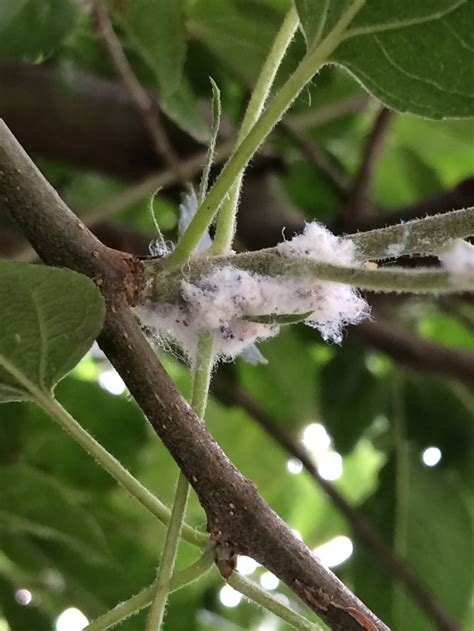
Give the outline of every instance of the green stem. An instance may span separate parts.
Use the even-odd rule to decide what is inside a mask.
[[[154,594],[156,590],[156,584],[153,584],[140,592],[126,601],[121,603],[88,625],[84,631],[102,631],[118,624],[131,616],[136,614],[151,603]],[[214,564],[214,552],[212,548],[208,547],[196,561],[184,570],[174,573],[167,588],[169,594],[184,587],[202,577]]]
[[[292,5],[285,18],[262,68],[245,113],[237,139],[236,146],[237,149],[261,115],[266,101],[268,97],[278,69],[299,23],[298,14],[294,5]],[[231,246],[235,230],[236,215],[243,174],[242,170],[231,188],[228,196],[222,205],[217,223],[213,249],[214,254],[225,254]]]
[[[254,582],[234,572],[228,581],[231,586],[250,600],[270,611],[293,627],[302,631],[323,631],[317,623],[312,623],[301,615],[282,603],[272,595],[261,588]],[[156,583],[146,588],[128,600],[120,604],[87,626],[84,631],[102,631],[118,624],[148,606],[151,602],[156,589]],[[212,548],[208,548],[198,560],[183,571],[174,573],[168,587],[168,594],[176,591],[198,579],[210,569],[214,562],[214,552]]]
[[[275,247],[260,251],[244,253],[231,256],[196,259],[191,260],[185,269],[163,269],[162,264],[151,260],[145,263],[149,280],[150,293],[141,299],[160,303],[175,302],[180,295],[183,280],[192,283],[218,269],[229,266],[254,272],[263,276],[313,279],[317,281],[328,281],[352,285],[364,289],[389,292],[436,293],[449,293],[474,290],[474,279],[458,277],[454,278],[452,273],[439,269],[413,269],[390,267],[372,269],[364,267],[346,267],[323,262],[308,257],[292,256],[282,256]],[[261,313],[248,315],[266,315]]]
[[[245,578],[235,571],[228,580],[228,583],[235,589],[251,600],[273,613],[296,629],[303,631],[323,631],[321,626],[315,623],[308,621],[305,617],[291,609],[285,605],[271,594],[261,588],[253,581]]]
[[[325,63],[341,41],[345,30],[354,17],[364,4],[366,0],[355,0],[317,49],[308,53],[295,71],[285,83],[276,95],[266,111],[262,115],[250,131],[226,164],[218,179],[204,201],[200,206],[193,220],[174,251],[167,260],[170,266],[180,266],[187,262],[195,248],[210,224],[239,174],[243,170],[257,150],[304,87]]]
[[[464,238],[474,235],[474,208],[468,208],[422,218],[376,230],[348,235],[346,238],[351,239],[357,247],[359,255],[363,260],[395,258],[406,255],[433,253],[445,245],[451,240],[459,238]]]
[[[183,473],[180,472],[177,485],[169,524],[164,545],[155,592],[147,624],[146,631],[157,631],[161,630],[168,594],[168,587],[174,570],[179,542],[189,494],[189,484]],[[200,338],[198,343],[197,362],[193,375],[192,406],[199,418],[203,419],[206,409],[213,361],[212,350],[212,339],[210,335],[204,333]]]
[[[5,357],[0,357],[0,363],[17,381],[21,383],[30,394],[36,403],[79,443],[82,448],[87,452],[131,495],[158,518],[162,523],[166,524],[170,523],[171,510],[164,504],[143,485],[111,454],[85,430],[53,396],[44,392],[32,383],[12,364]],[[190,543],[202,548],[208,542],[208,537],[186,524],[183,528],[183,537]]]

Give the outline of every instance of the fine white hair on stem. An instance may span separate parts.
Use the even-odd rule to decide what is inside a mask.
[[[181,295],[175,303],[151,303],[138,308],[137,313],[143,323],[154,332],[154,337],[163,346],[175,343],[181,348],[192,364],[195,359],[199,334],[205,331],[212,333],[214,351],[217,357],[232,359],[239,355],[252,344],[277,335],[280,329],[279,317],[301,315],[305,324],[319,330],[324,340],[340,343],[344,326],[357,323],[369,315],[368,305],[355,288],[339,283],[287,276],[273,277],[228,266],[214,270],[194,283],[183,280],[181,284]],[[281,243],[277,246],[283,256],[305,256],[340,265],[353,266],[358,264],[356,249],[351,240],[338,238],[320,224],[314,222],[306,225],[304,233]]]

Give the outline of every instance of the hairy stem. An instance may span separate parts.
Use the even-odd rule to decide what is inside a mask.
[[[231,586],[251,601],[270,611],[296,629],[303,631],[321,631],[321,627],[315,623],[310,622],[306,618],[278,600],[271,594],[261,588],[254,582],[234,572],[228,581]],[[147,607],[151,602],[156,590],[156,584],[153,584],[126,601],[119,604],[111,610],[98,618],[86,627],[84,631],[103,631],[120,623]],[[201,578],[212,566],[214,562],[214,552],[212,548],[207,548],[202,555],[191,565],[187,568],[174,574],[167,586],[168,594],[176,591]]]
[[[323,631],[321,626],[315,623],[308,621],[305,617],[291,609],[265,590],[261,588],[253,581],[244,577],[235,571],[228,580],[228,583],[247,598],[273,613],[296,629],[303,631]]]
[[[86,627],[84,631],[102,631],[116,625],[128,618],[136,614],[151,603],[154,594],[156,590],[156,586],[154,583],[126,601],[119,604],[111,610],[98,618]],[[211,568],[214,563],[214,550],[209,546],[198,559],[188,567],[181,571],[174,573],[167,587],[168,594],[176,591],[199,579]]]
[[[167,525],[170,521],[172,511],[164,504],[143,485],[111,454],[82,427],[54,397],[43,392],[32,383],[5,358],[0,357],[0,364],[18,381],[29,391],[36,403],[79,443],[82,448],[90,455],[122,486],[139,502],[159,519],[163,523]],[[190,543],[199,547],[203,547],[209,539],[206,535],[185,524],[182,532],[183,538]]]
[[[269,95],[278,69],[299,23],[299,18],[295,7],[293,4],[285,18],[262,68],[245,113],[237,139],[236,148],[241,144],[261,115],[266,101]],[[213,250],[215,254],[225,254],[231,246],[235,230],[236,216],[239,196],[242,183],[243,171],[239,174],[222,206],[217,223]]]
[[[264,276],[278,277],[277,276],[312,279],[316,281],[327,281],[348,284],[364,289],[389,292],[444,293],[456,292],[474,289],[474,279],[457,277],[454,279],[451,273],[438,269],[410,269],[397,267],[375,268],[341,266],[323,262],[307,257],[294,256],[288,257],[282,256],[276,248],[230,256],[195,259],[189,262],[185,269],[173,270],[163,269],[162,264],[151,261],[146,262],[147,274],[151,282],[148,294],[142,296],[143,301],[151,300],[155,302],[175,302],[181,292],[181,284],[183,280],[194,284],[201,278],[218,269],[229,266],[254,272]],[[266,315],[261,313],[248,315]]]
[[[161,630],[168,594],[168,587],[174,570],[179,542],[189,495],[189,484],[184,474],[180,472],[178,480],[170,519],[160,564],[158,579],[147,625],[147,631]],[[210,335],[204,333],[199,340],[196,364],[193,375],[192,406],[199,418],[203,419],[207,404],[213,359],[212,352],[212,339]]]
[[[474,235],[474,207],[449,212],[425,217],[387,227],[354,234],[347,236],[354,242],[357,247],[359,255],[363,260],[397,258],[401,256],[417,254],[429,254],[435,252],[451,240],[468,237]]]
[[[316,50],[309,51],[293,74],[289,78],[278,92],[266,111],[262,115],[251,129],[227,163],[216,182],[204,201],[200,206],[196,215],[174,251],[168,259],[168,264],[175,267],[183,265],[191,257],[192,253],[210,224],[239,174],[243,170],[257,150],[304,87],[326,62],[341,41],[347,27],[364,4],[366,0],[355,0]]]

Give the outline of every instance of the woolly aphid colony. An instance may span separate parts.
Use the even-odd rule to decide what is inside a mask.
[[[299,314],[311,313],[303,322],[319,330],[323,339],[341,343],[343,326],[358,323],[369,315],[369,307],[356,289],[347,285],[315,279],[283,276],[273,277],[243,270],[228,265],[200,278],[195,284],[182,280],[180,298],[174,303],[150,303],[137,308],[137,315],[155,343],[168,350],[177,345],[192,365],[195,360],[199,333],[209,331],[213,338],[213,349],[217,358],[232,359],[240,355],[256,363],[261,356],[253,343],[278,335],[280,324],[253,322],[247,318],[253,316]],[[329,263],[346,266],[360,266],[355,246],[351,240],[338,238],[320,224],[314,222],[306,225],[304,232],[290,240],[283,241],[277,247],[283,256],[305,256]]]

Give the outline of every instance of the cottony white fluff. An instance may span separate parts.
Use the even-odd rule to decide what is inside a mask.
[[[474,283],[474,246],[470,243],[461,239],[456,239],[448,249],[441,253],[438,257],[441,262],[443,267],[452,275],[454,283],[458,277],[460,280],[471,279]]]
[[[306,223],[303,233],[294,237],[290,240],[285,240],[277,245],[278,250],[284,255],[291,256],[307,256],[327,263],[331,263],[344,266],[353,266],[358,264],[356,248],[353,242],[349,239],[343,239],[334,235],[326,228],[317,222]]]
[[[256,323],[242,318],[250,316],[297,314],[311,312],[305,323],[319,330],[325,340],[332,340],[340,344],[342,337],[342,330],[345,325],[357,323],[368,315],[368,306],[356,289],[343,284],[309,279],[282,277],[275,278],[228,266],[212,272],[194,284],[183,281],[180,302],[175,304],[153,304],[138,308],[138,314],[143,323],[150,328],[161,345],[177,344],[192,363],[196,355],[197,339],[200,332],[208,331],[212,333],[216,355],[231,359],[242,353],[252,343],[277,335],[280,329],[279,325]],[[357,265],[355,245],[349,240],[339,239],[318,223],[307,224],[303,233],[277,246],[284,256],[306,256],[331,263],[348,266]]]

